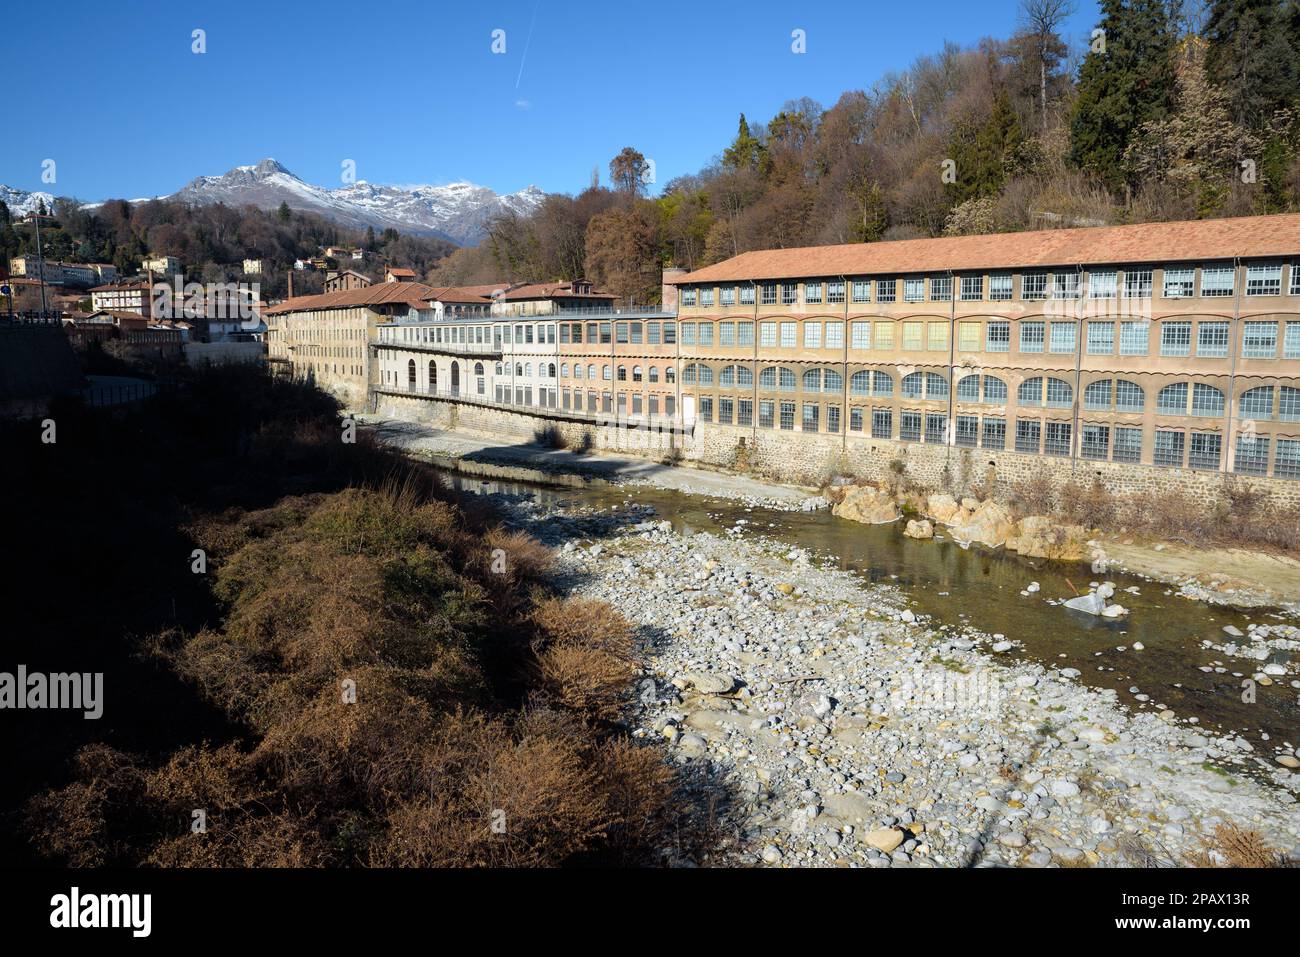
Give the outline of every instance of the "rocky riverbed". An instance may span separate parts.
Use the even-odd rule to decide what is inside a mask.
[[[515,522],[559,549],[559,569],[575,594],[607,600],[638,627],[642,671],[630,720],[636,736],[665,749],[675,763],[699,765],[725,780],[735,797],[729,816],[738,838],[724,863],[781,866],[1133,866],[1182,862],[1222,822],[1259,830],[1276,847],[1300,857],[1298,742],[1276,740],[1254,745],[1237,736],[1218,736],[1153,701],[1153,709],[1129,710],[1112,691],[1088,688],[1077,670],[1014,660],[1017,635],[985,635],[969,627],[935,624],[913,613],[902,590],[814,563],[806,552],[768,539],[741,522],[725,534],[679,533],[633,501],[613,512],[580,505],[545,511],[529,500],[502,497]]]

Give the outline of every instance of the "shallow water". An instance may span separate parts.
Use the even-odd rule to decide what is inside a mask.
[[[679,532],[723,532],[744,518],[746,531],[803,548],[869,580],[889,582],[902,590],[917,613],[930,616],[939,624],[967,626],[989,634],[1000,633],[1021,644],[1009,654],[1048,665],[1077,668],[1088,685],[1117,689],[1120,702],[1137,710],[1163,706],[1212,730],[1234,731],[1255,743],[1268,733],[1268,746],[1300,743],[1300,690],[1288,687],[1291,677],[1275,679],[1271,686],[1256,686],[1254,703],[1244,703],[1242,683],[1265,664],[1200,647],[1202,641],[1231,642],[1221,629],[1230,623],[1245,632],[1248,624],[1288,620],[1272,609],[1237,610],[1179,597],[1165,584],[1117,572],[1095,576],[1088,565],[1025,559],[1014,553],[971,546],[967,550],[938,533],[935,540],[919,541],[904,537],[901,522],[874,527],[836,518],[826,509],[811,513],[790,512],[649,487],[558,489],[522,483],[503,483],[446,475],[453,485],[467,491],[527,496],[546,508],[575,504],[613,509],[627,502],[650,506]],[[1131,610],[1127,619],[1101,619],[1049,603],[1087,591],[1090,581],[1113,581],[1118,602]],[[1229,670],[1221,675],[1197,669],[1218,660]],[[1019,594],[1033,580],[1041,591],[1025,596]],[[1137,701],[1131,687],[1150,696],[1150,702]],[[1136,585],[1139,594],[1125,592]]]

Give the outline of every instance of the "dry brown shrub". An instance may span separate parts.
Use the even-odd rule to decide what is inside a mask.
[[[1107,528],[1112,526],[1118,513],[1118,504],[1115,498],[1099,480],[1095,479],[1089,484],[1085,485],[1071,480],[1062,486],[1059,497],[1061,514],[1068,522],[1090,528]]]
[[[541,632],[534,644],[538,682],[561,705],[605,721],[616,719],[623,708],[635,671],[630,625],[607,603],[583,599],[572,600],[546,599],[537,605],[531,618]]]
[[[114,821],[138,811],[145,786],[145,775],[134,757],[104,744],[92,744],[81,748],[74,757],[75,780],[64,788],[45,791],[28,802],[24,812],[25,827],[33,843],[45,853],[61,858],[71,867],[97,867],[114,863],[129,851],[127,844],[113,826]]]
[[[605,602],[588,599],[567,599],[551,598],[539,602],[533,611],[531,619],[547,643],[602,649],[618,655],[630,655],[632,647],[630,625],[618,612]]]
[[[1012,505],[1022,515],[1051,515],[1056,513],[1057,494],[1054,481],[1050,472],[1045,469],[1040,469],[1031,476],[1015,485],[1012,495]]]
[[[386,819],[386,833],[372,845],[370,863],[381,866],[553,866],[594,845],[608,829],[610,814],[592,771],[583,758],[581,742],[565,736],[513,735],[502,723],[477,715],[459,714],[436,728],[429,738],[428,791],[396,805]]]
[[[476,577],[497,588],[512,589],[523,582],[539,582],[545,579],[554,565],[554,551],[522,531],[508,531],[497,526],[488,531],[483,540],[483,547],[475,556],[476,560],[470,564],[478,573]],[[492,553],[499,548],[504,552],[504,571],[498,571]]]
[[[1187,856],[1185,863],[1190,867],[1209,868],[1220,866],[1234,868],[1277,868],[1290,866],[1285,856],[1268,844],[1259,832],[1232,823],[1216,825],[1212,839],[1203,839],[1203,848]],[[1217,852],[1227,862],[1222,865],[1217,864],[1210,852]]]
[[[299,710],[281,709],[278,722],[270,727],[252,755],[259,769],[274,776],[280,787],[295,795],[298,800],[330,806],[345,805],[356,799],[361,804],[381,805],[387,796],[421,788],[424,742],[434,723],[428,704],[410,695],[395,682],[388,668],[359,669],[348,676],[355,684],[356,702],[345,701],[340,682],[324,686]]]
[[[322,845],[317,822],[294,812],[253,815],[243,813],[210,815],[206,823],[206,833],[188,833],[188,816],[183,824],[186,833],[164,838],[149,851],[142,864],[153,867],[301,867],[320,866],[330,863],[327,849]]]
[[[627,700],[630,682],[636,673],[636,669],[627,658],[614,655],[601,649],[558,644],[540,651],[537,661],[538,677],[541,685],[563,706],[604,721],[614,720],[619,716]]]

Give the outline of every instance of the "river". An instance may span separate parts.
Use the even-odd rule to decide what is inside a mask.
[[[1049,666],[1078,669],[1087,685],[1117,690],[1120,703],[1134,709],[1167,708],[1212,730],[1237,733],[1251,742],[1300,744],[1300,690],[1290,686],[1293,675],[1255,686],[1253,703],[1242,685],[1269,661],[1286,662],[1286,653],[1275,650],[1266,662],[1230,656],[1202,644],[1232,642],[1223,627],[1291,623],[1288,617],[1273,609],[1238,610],[1178,596],[1175,587],[1118,571],[1095,576],[1088,565],[1027,559],[1011,552],[957,544],[937,533],[935,540],[913,540],[902,535],[902,523],[869,526],[834,517],[829,510],[795,512],[639,485],[560,489],[526,483],[487,481],[443,472],[443,481],[468,492],[527,497],[546,510],[578,506],[613,509],[632,503],[650,507],[679,532],[725,532],[743,521],[744,534],[766,536],[807,550],[813,555],[874,582],[885,581],[900,588],[917,614],[930,617],[935,625],[1003,635],[1019,644],[1011,654]],[[1103,580],[1115,583],[1116,600],[1131,610],[1126,619],[1100,619],[1056,604]],[[1020,594],[1031,581],[1040,584],[1037,593]],[[1221,671],[1199,670],[1217,664]]]

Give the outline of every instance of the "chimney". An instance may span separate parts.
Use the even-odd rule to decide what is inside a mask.
[[[679,279],[687,274],[689,270],[679,267],[664,267],[662,274],[662,284],[661,299],[663,310],[676,312],[678,305],[678,288],[670,283],[675,280]]]
[[[293,279],[294,271],[292,267],[290,267],[287,274],[287,281],[288,285],[287,292],[287,298],[291,299],[294,297],[293,286]]]

